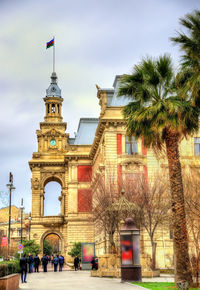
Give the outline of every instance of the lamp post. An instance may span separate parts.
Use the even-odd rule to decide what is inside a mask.
[[[29,212],[29,240],[30,242],[30,238],[31,226],[31,212]]]
[[[125,223],[120,232],[121,252],[121,278],[122,282],[125,281],[141,281],[141,275],[140,254],[140,230],[136,227],[132,218],[126,218]]]
[[[9,256],[10,248],[10,238],[11,222],[11,201],[12,191],[16,188],[13,185],[13,176],[11,172],[10,171],[9,178],[9,184],[8,182],[7,186],[9,189],[9,221],[8,236],[8,254]]]
[[[23,209],[24,211],[23,202],[23,197],[21,200],[21,204],[20,208],[21,212],[21,245],[22,243],[22,235],[23,227],[22,229],[23,221]]]

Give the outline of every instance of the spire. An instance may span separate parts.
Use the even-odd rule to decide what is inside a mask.
[[[57,77],[56,72],[53,72],[51,76],[51,81],[50,85],[46,91],[46,97],[60,97],[61,99],[61,89],[58,87],[57,82]]]

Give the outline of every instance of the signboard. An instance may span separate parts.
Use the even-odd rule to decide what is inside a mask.
[[[22,254],[23,252],[23,250],[18,251],[19,254]]]
[[[19,244],[18,247],[19,250],[22,250],[23,249],[23,245],[21,244]]]
[[[133,263],[133,251],[132,240],[130,235],[122,235],[121,238],[121,251],[122,265],[132,265]]]
[[[81,244],[82,248],[82,262],[85,263],[90,263],[95,255],[95,243],[83,243]]]
[[[6,237],[2,237],[1,242],[1,246],[7,246],[8,244],[8,238]]]

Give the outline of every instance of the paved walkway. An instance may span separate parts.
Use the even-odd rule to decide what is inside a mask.
[[[24,289],[39,290],[37,289],[46,290],[60,290],[64,289],[71,290],[134,290],[145,289],[140,287],[126,283],[120,283],[121,279],[111,278],[104,278],[90,277],[90,271],[65,271],[61,272],[51,272],[43,273],[43,272],[28,274],[27,279],[27,283],[20,284],[20,289]]]

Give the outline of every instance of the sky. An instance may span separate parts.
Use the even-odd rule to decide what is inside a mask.
[[[181,53],[178,46],[174,46],[169,39],[182,29],[178,20],[195,9],[200,9],[200,0],[194,0],[97,0],[40,0],[0,0],[0,97],[1,101],[0,114],[0,207],[6,206],[8,190],[6,186],[10,170],[13,174],[15,189],[12,194],[12,203],[19,207],[21,198],[23,198],[26,212],[31,211],[31,173],[28,164],[33,152],[37,152],[37,144],[36,131],[39,127],[39,122],[44,121],[45,108],[43,99],[50,82],[50,78],[52,71],[52,48],[46,49],[46,44],[55,34],[56,52],[56,71],[58,78],[58,84],[61,89],[64,100],[62,109],[63,121],[67,122],[67,131],[72,138],[77,130],[79,119],[83,117],[99,117],[99,108],[95,84],[103,88],[111,88],[116,74],[131,73],[133,66],[146,56],[156,57],[165,53],[171,54],[176,70],[178,67]],[[54,194],[49,194],[45,201],[49,209],[48,215],[53,213],[53,205],[52,198]],[[58,187],[51,186],[52,192],[59,191]]]

